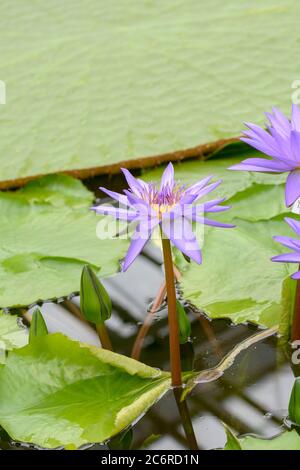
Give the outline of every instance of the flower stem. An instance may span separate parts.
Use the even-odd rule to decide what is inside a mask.
[[[296,280],[296,289],[294,307],[294,313],[292,327],[292,331],[291,335],[292,337],[292,341],[299,340],[300,340],[300,280]]]
[[[102,348],[112,351],[112,346],[108,332],[106,328],[105,323],[101,323],[97,325],[96,326],[96,327],[101,344]]]
[[[172,379],[172,384],[174,387],[178,387],[182,385],[180,352],[179,333],[176,306],[176,295],[174,279],[174,274],[170,240],[162,236],[162,243],[164,262],[166,286],[167,290],[168,317],[169,331],[170,358]]]
[[[190,450],[199,450],[199,449],[194,431],[192,421],[187,404],[186,400],[181,400],[182,388],[176,388],[173,390],[178,409],[181,418],[181,422],[185,433],[188,445]]]

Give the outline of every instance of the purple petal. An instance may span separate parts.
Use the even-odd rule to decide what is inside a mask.
[[[295,104],[292,104],[292,108],[291,117],[292,128],[297,131],[300,132],[300,111],[299,107]]]
[[[217,205],[225,201],[227,199],[224,197],[222,198],[220,198],[213,200],[205,202],[203,205],[205,209],[206,210],[207,210],[212,207]]]
[[[244,131],[243,134],[244,134],[252,139],[258,143],[262,144],[267,145],[270,151],[271,152],[276,154],[277,152],[277,147],[276,142],[271,134],[264,129],[257,125],[250,123],[245,123],[246,125],[250,130],[251,131]]]
[[[285,236],[274,236],[273,238],[275,241],[280,243],[285,246],[294,250],[300,250],[300,240],[296,240],[292,238]]]
[[[122,204],[129,206],[130,204],[127,197],[124,195],[107,189],[103,187],[98,188],[105,193],[113,199],[116,200]]]
[[[294,159],[298,162],[300,162],[300,132],[293,130],[290,137],[291,139],[290,145],[291,147],[291,151]]]
[[[286,182],[285,193],[286,206],[288,207],[294,203],[300,196],[300,170],[294,170],[289,174]]]
[[[281,254],[270,259],[275,262],[296,263],[300,263],[300,253],[287,253],[285,254]]]
[[[195,202],[204,196],[208,194],[219,186],[222,182],[222,180],[218,180],[218,181],[207,186],[202,189],[195,194],[196,198],[195,197]]]
[[[185,191],[185,194],[197,194],[199,190],[200,190],[212,179],[213,175],[211,175],[201,180],[194,184]]]
[[[149,240],[152,232],[155,227],[158,223],[158,219],[154,220],[155,219],[151,220],[141,221],[136,228],[135,233],[133,234],[131,243],[128,250],[122,267],[122,271],[125,272],[133,262],[140,253],[146,244]]]
[[[130,188],[133,192],[139,196],[140,194],[143,190],[144,189],[139,180],[134,177],[127,169],[123,168],[121,168],[121,170],[123,173]]]
[[[105,215],[109,215],[114,217],[117,219],[131,221],[135,219],[137,215],[137,213],[130,211],[126,209],[118,208],[111,206],[100,205],[98,206],[92,207],[91,210],[93,210],[97,213]]]
[[[300,235],[300,222],[292,218],[286,217],[285,220],[288,224],[299,237]]]
[[[203,216],[205,212],[210,213],[216,213],[225,211],[231,208],[231,206],[222,206],[218,205],[218,202],[223,202],[226,198],[221,198],[213,201],[209,201],[206,203],[196,205],[184,204],[179,204],[175,206],[172,210],[164,215],[165,218],[169,218],[184,217],[194,220],[193,218],[196,217]]]
[[[167,166],[163,173],[161,180],[160,191],[161,191],[166,187],[173,188],[174,184],[174,168],[171,162],[167,165]]]
[[[185,205],[189,205],[193,203],[197,197],[197,194],[191,193],[185,193],[180,199],[179,205],[183,206]]]
[[[271,128],[272,135],[273,135],[276,141],[279,150],[279,154],[275,157],[282,161],[287,161],[291,160],[292,164],[295,161],[291,150],[290,134],[287,136],[283,136],[282,134],[278,133],[276,129]]]
[[[128,196],[128,200],[131,205],[131,209],[132,208],[139,214],[139,218],[155,218],[157,214],[156,215],[156,211],[152,208],[150,204],[145,201],[134,194],[127,190],[124,190],[125,194]]]
[[[252,165],[269,169],[276,171],[289,171],[294,168],[293,163],[289,161],[288,163],[286,162],[275,160],[271,160],[263,158],[251,158],[243,160],[243,163]]]
[[[135,206],[137,205],[150,207],[148,203],[140,197],[138,195],[134,194],[129,190],[124,190],[124,192],[131,206]]]
[[[192,220],[199,223],[205,224],[205,225],[218,227],[225,228],[235,228],[235,225],[223,223],[218,221],[212,220],[202,216],[193,215]]]
[[[266,143],[259,141],[255,139],[245,137],[241,137],[240,140],[244,142],[263,153],[272,157],[278,157],[278,151],[274,151],[273,148],[273,147],[268,146]]]
[[[276,170],[272,170],[265,167],[266,168],[261,167],[257,167],[252,165],[248,165],[241,163],[239,164],[235,164],[228,168],[228,170],[243,171],[263,172],[280,173],[283,171]]]
[[[300,279],[300,271],[298,271],[294,273],[291,277],[291,278],[296,280]]]
[[[266,113],[267,116],[273,128],[274,128],[283,135],[288,136],[290,131],[290,123],[288,119],[280,110],[275,107],[273,107],[272,112],[273,110],[273,115],[269,113]]]
[[[282,162],[260,158],[250,158],[243,161],[239,164],[234,165],[228,168],[230,170],[244,170],[258,172],[270,172],[279,173],[289,171],[294,168],[292,164],[288,165]]]
[[[213,207],[208,209],[205,209],[205,212],[212,213],[216,213],[226,211],[230,209],[233,206],[229,205],[222,206],[217,205]]]
[[[228,205],[222,206],[218,205],[226,200],[226,198],[219,198],[221,199],[217,199],[210,201],[209,201],[203,204],[203,212],[213,212],[211,213],[218,212],[222,212],[227,210],[231,208],[232,207]]]
[[[182,217],[175,219],[171,220],[167,219],[163,219],[162,224],[162,229],[164,233],[180,251],[193,260],[197,263],[201,265],[202,259],[200,248],[192,229],[191,225],[187,219]]]

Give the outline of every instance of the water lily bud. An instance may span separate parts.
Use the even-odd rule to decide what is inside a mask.
[[[80,297],[80,307],[85,319],[95,324],[101,324],[111,317],[112,306],[110,297],[102,284],[90,266],[87,265],[83,267],[81,278]]]
[[[295,424],[300,425],[300,377],[298,377],[297,379],[296,377],[294,384],[291,394],[289,404],[289,419]]]
[[[33,312],[29,333],[29,342],[31,342],[35,337],[39,336],[43,336],[48,334],[48,330],[44,319],[39,309],[37,309]]]
[[[178,320],[180,343],[183,344],[187,342],[191,334],[191,327],[190,322],[184,308],[178,300],[176,300],[176,308],[177,312]]]

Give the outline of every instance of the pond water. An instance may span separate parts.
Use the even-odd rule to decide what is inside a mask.
[[[199,449],[223,448],[226,439],[222,421],[230,426],[238,435],[253,433],[263,437],[273,437],[281,431],[287,412],[289,398],[294,381],[294,375],[290,362],[290,352],[287,347],[281,346],[278,338],[271,336],[240,352],[234,363],[219,379],[197,385],[188,397],[187,403]],[[113,314],[107,324],[115,351],[130,356],[136,334],[163,279],[160,250],[152,246],[147,246],[143,253],[127,272],[105,280],[104,283],[113,301]],[[234,325],[228,320],[224,319],[210,321],[200,312],[189,306],[188,311],[192,326],[192,342],[182,346],[183,366],[185,370],[195,369],[199,371],[213,367],[238,344],[259,330],[257,326],[248,324]],[[147,449],[189,449],[173,394],[171,390],[136,423],[123,441],[130,442],[132,450],[142,448],[147,441]],[[60,331],[76,339],[92,344],[99,345],[98,336],[92,327],[83,322],[70,311],[70,300],[68,306],[64,303],[44,303],[41,309],[50,332]],[[162,308],[157,314],[144,343],[140,359],[147,364],[169,371],[169,355],[167,317],[166,309]],[[35,446],[12,442],[3,429],[0,433],[0,448],[12,450],[26,450]],[[119,448],[118,439],[104,445],[85,446],[90,450],[113,448]],[[78,297],[73,297],[71,303],[76,306],[79,302]]]

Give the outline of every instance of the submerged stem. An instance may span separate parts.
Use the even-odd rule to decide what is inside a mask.
[[[106,328],[105,323],[99,323],[101,324],[97,324],[96,327],[100,341],[101,341],[102,348],[112,351],[112,346],[108,332]]]
[[[170,357],[172,380],[172,386],[181,386],[182,382],[181,371],[180,348],[179,337],[179,332],[177,315],[176,304],[176,295],[174,279],[174,274],[170,240],[162,236],[162,243],[164,262],[165,276],[167,292],[168,315],[169,333]]]
[[[199,450],[193,427],[192,421],[187,404],[186,399],[181,400],[182,388],[175,388],[173,391],[181,419],[181,421],[186,437],[188,445],[190,450]]]

